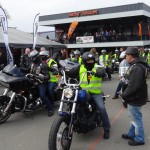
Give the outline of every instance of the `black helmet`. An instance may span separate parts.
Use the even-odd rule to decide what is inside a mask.
[[[138,47],[128,47],[126,51],[126,54],[136,55],[139,54]]]
[[[34,62],[38,59],[39,55],[39,52],[37,50],[33,50],[30,54],[29,56],[32,60]]]
[[[107,52],[104,48],[101,52],[102,54],[106,54]]]
[[[93,54],[94,53],[89,52],[85,52],[82,56],[82,60],[86,68],[90,69],[88,70],[92,70],[92,69],[94,66],[95,62],[95,58]],[[85,61],[93,59],[93,60],[94,61],[89,63]]]
[[[89,52],[85,52],[82,56],[83,63],[87,62],[86,61],[86,60],[93,59],[95,62],[95,58],[93,54],[94,53]]]

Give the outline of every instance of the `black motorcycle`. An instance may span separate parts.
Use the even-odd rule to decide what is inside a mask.
[[[82,78],[81,82],[79,83],[77,79],[68,77],[65,72],[66,70],[69,71],[69,70],[74,68],[78,64],[64,60],[59,62],[60,63],[63,69],[62,68],[62,73],[64,82],[62,95],[58,112],[58,116],[53,123],[50,130],[48,144],[49,150],[69,150],[71,145],[72,141],[73,132],[80,133],[86,133],[90,131],[95,129],[96,127],[101,126],[101,119],[100,114],[96,105],[92,100],[91,102],[88,96],[87,92],[84,90],[80,89],[80,85],[86,73],[93,73],[90,71],[86,72]],[[105,96],[103,96],[104,98],[105,100]]]
[[[28,74],[26,75],[20,71],[20,69],[15,65],[7,65],[0,73],[0,84],[4,87],[5,87],[4,91],[2,95],[0,95],[0,124],[5,122],[11,115],[17,112],[22,112],[26,114],[26,115],[30,117],[27,113],[27,112],[31,112],[36,110],[40,107],[44,107],[40,98],[39,97],[37,89],[37,84],[40,82],[42,82],[38,77],[31,74]]]

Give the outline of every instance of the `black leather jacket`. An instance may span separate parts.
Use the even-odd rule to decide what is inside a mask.
[[[121,96],[127,103],[131,105],[140,106],[146,104],[147,98],[148,98],[148,94],[146,80],[147,73],[148,67],[148,65],[144,60],[140,59],[136,59],[130,63],[130,65],[129,69],[127,73],[128,83],[129,81],[127,89],[121,94]]]
[[[31,61],[30,57],[26,54],[25,54],[21,56],[20,64],[20,68],[23,72],[28,73],[30,70],[31,65]]]
[[[33,74],[38,76],[39,74],[43,74],[44,76],[44,82],[47,82],[49,79],[50,78],[48,69],[47,64],[43,62],[41,62],[34,64],[34,62],[31,66],[31,71],[29,71]]]

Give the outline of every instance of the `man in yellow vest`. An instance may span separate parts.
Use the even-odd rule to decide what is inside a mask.
[[[97,65],[95,62],[95,58],[93,54],[90,52],[85,52],[82,56],[82,60],[83,64],[82,64],[77,67],[73,69],[69,73],[69,77],[71,74],[71,77],[75,77],[79,76],[79,81],[81,81],[83,74],[88,71],[92,71],[92,75],[91,75],[87,73],[84,77],[84,78],[80,86],[83,90],[85,90],[89,93],[90,99],[94,101],[96,104],[99,110],[101,117],[103,125],[104,131],[104,138],[107,139],[109,138],[110,128],[110,124],[108,116],[103,99],[101,93],[101,82],[102,76],[106,75],[105,74],[105,70],[100,68],[96,67]],[[89,80],[88,76],[90,75],[91,77]]]
[[[101,52],[102,55],[100,55],[99,60],[100,64],[103,64],[105,68],[105,70],[108,76],[109,80],[111,80],[111,73],[109,65],[110,61],[109,63],[109,55],[105,53],[107,53],[107,52],[104,48]]]
[[[75,58],[77,62],[81,65],[82,63],[82,59],[80,55],[81,55],[79,50],[75,50],[74,53]]]
[[[150,67],[150,50],[147,48],[145,48],[144,51],[143,56],[142,54],[143,57],[147,62]]]
[[[57,79],[56,74],[58,74],[58,70],[57,72],[58,67],[57,62],[51,58],[47,61],[47,63],[49,72],[50,78],[48,85],[48,91],[52,106],[53,110],[54,108],[54,90],[56,89],[58,81],[58,77]]]

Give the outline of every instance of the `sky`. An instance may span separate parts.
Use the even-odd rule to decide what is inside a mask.
[[[85,10],[101,8],[130,4],[141,2],[142,2],[150,6],[150,0],[103,0],[0,0],[0,3],[3,8],[4,9],[8,12],[11,18],[8,21],[8,26],[11,27],[17,27],[17,29],[27,32],[33,32],[33,21],[36,15],[36,14],[40,13],[40,16],[47,15],[63,13],[70,12]],[[55,29],[51,27],[43,27],[39,26],[38,30],[39,32],[46,31],[51,31]]]

